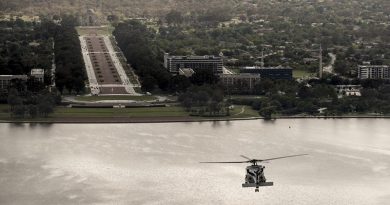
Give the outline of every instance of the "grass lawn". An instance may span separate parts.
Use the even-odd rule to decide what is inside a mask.
[[[55,111],[51,116],[56,118],[65,117],[186,117],[191,114],[187,112],[182,107],[176,106],[171,107],[164,107],[142,108],[123,108],[119,109],[107,108],[72,108],[58,107]],[[249,106],[239,106],[235,105],[233,110],[231,110],[231,116],[225,118],[232,118],[255,117],[259,117],[258,112],[254,110]]]
[[[49,119],[41,118],[43,119],[31,119],[34,120],[50,120],[50,118],[62,118],[95,117],[135,117],[133,118],[142,117],[189,117],[190,113],[186,112],[182,107],[176,106],[170,107],[164,107],[142,108],[120,108],[116,109],[112,108],[77,108],[57,107],[54,113],[50,115]],[[224,117],[218,117],[221,118],[236,118],[255,117],[259,117],[258,112],[254,110],[249,106],[239,106],[235,105],[233,110],[231,110],[231,115]],[[8,105],[0,104],[0,119],[7,120],[11,120],[8,112]],[[20,120],[30,120],[28,118]],[[202,116],[197,118],[202,119]],[[18,121],[17,118],[13,120]],[[210,118],[209,116],[204,118]]]
[[[231,97],[230,95],[231,99],[260,99],[264,97],[265,96],[255,95],[231,95]]]
[[[0,104],[0,119],[4,119],[9,118],[9,106],[6,104]]]
[[[237,118],[254,117],[259,117],[258,111],[254,110],[253,110],[251,106],[248,106],[234,105],[234,109],[232,110],[231,111],[231,116],[229,117]]]
[[[142,96],[126,96],[116,95],[118,96],[113,95],[115,96],[79,96],[75,97],[75,100],[82,101],[86,101],[90,102],[94,101],[111,100],[126,100],[143,101],[147,101],[156,100],[157,98],[153,96],[146,95]]]
[[[76,29],[78,33],[80,36],[84,35],[88,35],[92,30],[98,34],[99,35],[104,35],[111,36],[113,31],[114,31],[114,27],[110,26],[105,26],[103,27],[95,27],[91,28],[87,27],[76,27]]]
[[[228,70],[236,74],[240,74],[240,69],[238,68],[227,68]]]
[[[50,116],[55,117],[173,117],[190,116],[182,107],[164,107],[142,108],[123,108],[119,109],[107,108],[67,108],[61,107],[56,109],[54,113]]]
[[[0,112],[2,112],[4,110],[8,110],[9,109],[9,105],[7,104],[0,104]]]
[[[295,70],[294,68],[293,73],[293,77],[296,78],[311,77],[318,75],[316,73],[312,73],[304,70]]]

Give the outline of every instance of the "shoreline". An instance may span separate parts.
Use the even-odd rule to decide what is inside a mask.
[[[66,118],[62,117],[60,118],[53,118],[41,119],[33,120],[35,119],[9,120],[11,119],[0,120],[0,124],[23,123],[53,124],[112,124],[116,123],[125,124],[148,123],[169,123],[192,122],[212,122],[235,121],[258,120],[264,120],[264,117],[255,117],[233,118],[206,118],[184,117],[124,117],[72,117]],[[368,116],[279,116],[268,120],[289,119],[390,119],[390,116],[372,116],[366,115]]]

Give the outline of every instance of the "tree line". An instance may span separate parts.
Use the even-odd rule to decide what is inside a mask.
[[[225,101],[224,96],[224,92],[219,86],[215,85],[210,85],[206,84],[201,86],[193,86],[179,96],[179,101],[182,105],[191,115],[196,116],[229,116],[230,114],[228,101]]]
[[[269,80],[263,80],[255,86],[255,92],[260,95],[260,98],[233,98],[232,101],[233,104],[252,106],[253,109],[258,110],[260,115],[269,118],[275,115],[284,115],[288,116],[305,114],[314,116],[316,115],[335,116],[347,114],[362,114],[373,113],[381,115],[386,115],[390,114],[390,107],[388,103],[390,100],[390,82],[379,80],[355,80],[343,79],[337,76],[330,76],[321,80],[315,79],[302,82],[278,80],[277,81]],[[335,89],[336,85],[348,85],[351,84],[362,84],[361,96],[340,96]],[[320,114],[321,107],[323,109]]]
[[[77,20],[74,16],[65,15],[61,17],[61,24],[56,24],[50,19],[42,18],[40,23],[26,22],[20,19],[8,21],[0,21],[0,75],[29,75],[32,68],[40,68],[45,70],[45,86],[52,85],[52,79],[51,74],[53,54],[55,55],[56,70],[55,77],[57,89],[62,93],[66,90],[70,93],[74,92],[79,93],[84,91],[86,78],[84,64],[81,53],[80,45],[77,32],[75,28]],[[31,84],[27,82],[27,87]]]
[[[51,77],[50,79],[53,55],[52,44],[54,40],[44,33],[47,32],[41,24],[26,22],[21,19],[15,19],[17,20],[4,21],[0,21],[0,75],[29,75],[31,69],[36,68],[44,69],[45,73],[45,84],[47,85],[51,84]]]
[[[29,91],[19,91],[15,88],[11,88],[7,100],[10,107],[10,116],[13,118],[28,118],[47,117],[54,112],[55,106],[61,102],[61,98],[60,94],[55,91],[50,92],[47,90],[43,90],[38,93],[33,93]]]
[[[163,90],[169,90],[172,80],[180,80],[178,79],[171,79],[172,77],[170,73],[164,68],[161,61],[163,52],[159,48],[155,46],[154,42],[155,34],[138,21],[126,21],[128,22],[119,23],[113,33],[117,41],[119,46],[123,52],[128,61],[135,70],[141,81],[143,91],[151,91],[156,88],[159,88]]]
[[[82,56],[80,43],[77,31],[75,27],[77,22],[77,18],[73,16],[62,16],[61,24],[55,27],[54,36],[55,47],[54,48],[55,53],[56,71],[56,76],[55,74],[57,88],[62,94],[65,90],[69,93],[75,92],[78,93],[83,92],[85,88],[85,82],[86,78],[85,67],[84,62]]]

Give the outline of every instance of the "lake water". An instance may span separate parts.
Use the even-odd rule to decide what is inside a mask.
[[[292,119],[269,122],[260,120],[250,121],[156,124],[55,124],[51,125],[23,124],[0,124],[0,204],[159,204],[390,204],[390,119]],[[245,164],[199,164],[200,161],[243,160],[238,156],[242,154],[256,158],[267,158],[305,153],[309,156],[277,160],[266,164],[265,173],[268,181],[274,181],[274,186],[260,188],[259,194],[250,188],[241,188],[245,173]]]

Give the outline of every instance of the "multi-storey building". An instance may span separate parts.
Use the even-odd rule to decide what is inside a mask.
[[[361,79],[390,79],[390,67],[386,65],[359,65],[358,68],[358,78]]]
[[[228,93],[233,94],[250,94],[253,92],[255,84],[259,82],[261,79],[260,74],[253,74],[246,73],[242,74],[224,74],[220,75],[220,81],[225,88]]]
[[[212,70],[215,74],[218,74],[223,73],[223,62],[221,57],[217,56],[170,56],[166,53],[164,56],[164,67],[170,71],[172,73],[178,74],[180,69],[191,69],[195,71],[203,69],[208,69]]]
[[[284,67],[280,66],[276,67],[263,67],[255,66],[253,67],[244,67],[240,69],[240,73],[255,73],[260,74],[261,78],[264,79],[282,79],[291,80],[293,77],[292,68],[290,67]]]
[[[38,82],[42,82],[43,84],[44,80],[44,70],[42,69],[32,69],[30,73],[30,76],[35,78]]]
[[[360,85],[336,85],[336,91],[339,96],[361,96],[361,92],[362,86]]]
[[[27,75],[0,75],[0,92],[7,92],[8,89],[11,84],[12,80],[18,80],[27,81],[28,77]]]

